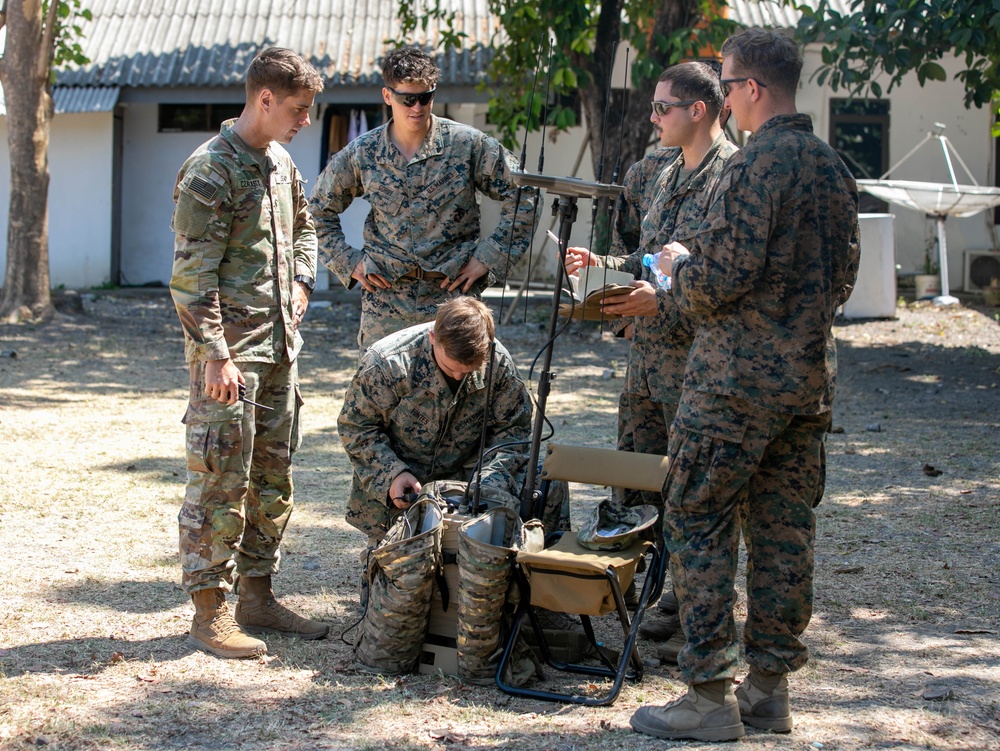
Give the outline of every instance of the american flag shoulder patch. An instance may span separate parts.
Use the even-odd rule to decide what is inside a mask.
[[[198,173],[193,173],[189,177],[183,189],[198,201],[207,205],[215,205],[221,188],[221,179],[213,173],[207,175],[203,175]]]

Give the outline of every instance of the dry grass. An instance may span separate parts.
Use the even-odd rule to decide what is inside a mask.
[[[428,676],[383,679],[354,671],[350,649],[336,637],[310,644],[270,637],[267,659],[227,662],[189,649],[183,640],[193,608],[177,586],[176,515],[183,489],[182,414],[187,384],[178,325],[165,296],[106,296],[88,304],[88,315],[43,327],[0,327],[0,350],[16,350],[17,358],[0,358],[0,423],[5,445],[0,470],[0,546],[5,552],[0,594],[0,748],[117,749],[627,749],[652,749],[670,745],[631,733],[627,718],[642,702],[664,702],[680,688],[675,670],[655,664],[653,645],[641,645],[651,666],[642,685],[627,686],[611,708],[586,709],[514,699],[492,689],[466,686],[451,678]],[[996,531],[1000,526],[1000,329],[990,310],[911,307],[894,320],[840,326],[841,375],[835,422],[844,432],[829,437],[830,479],[820,514],[816,613],[807,637],[814,660],[793,679],[796,730],[790,737],[752,732],[742,744],[750,748],[887,748],[980,749],[1000,747],[1000,545]],[[355,357],[356,297],[341,295],[311,312],[301,369],[307,404],[305,445],[296,460],[297,506],[286,539],[278,592],[289,605],[331,622],[337,634],[353,620],[359,535],[342,520],[349,470],[334,425]],[[601,377],[624,364],[624,348],[590,329],[558,340],[554,363],[558,374],[548,406],[560,440],[611,447],[620,379]],[[528,323],[503,327],[501,337],[525,369],[543,338],[544,305],[532,302]],[[598,493],[578,487],[576,516]],[[923,474],[923,463],[944,470],[937,478]]]

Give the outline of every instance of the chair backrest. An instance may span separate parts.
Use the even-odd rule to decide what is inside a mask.
[[[563,480],[571,482],[618,487],[656,492],[661,490],[665,481],[669,464],[667,456],[549,443],[547,447],[541,476],[543,480]]]

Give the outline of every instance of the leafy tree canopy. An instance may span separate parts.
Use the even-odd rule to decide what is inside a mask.
[[[507,146],[513,147],[518,130],[527,125],[530,130],[538,128],[544,116],[547,125],[561,130],[579,123],[570,95],[580,92],[588,102],[583,105],[593,131],[603,117],[594,122],[593,114],[608,112],[611,123],[622,117],[623,101],[606,102],[608,88],[624,89],[625,80],[611,81],[613,56],[619,42],[627,39],[636,52],[629,64],[636,110],[648,110],[649,95],[662,68],[681,60],[703,56],[732,32],[736,25],[724,18],[725,0],[581,0],[490,0],[489,9],[499,20],[500,28],[492,43],[488,74],[490,81],[503,83],[490,88],[489,115]],[[457,27],[455,13],[442,8],[442,0],[400,0],[399,9],[403,38],[407,40],[418,27],[425,29],[432,18],[444,28],[442,39],[444,47],[461,45],[463,34]],[[548,102],[542,94],[548,85]],[[633,116],[631,105],[624,117]],[[547,44],[552,39],[551,54]]]
[[[1000,90],[1000,2],[990,0],[852,0],[849,13],[842,14],[830,8],[827,0],[805,3],[786,0],[803,14],[796,34],[800,42],[823,42],[822,66],[815,75],[819,84],[827,82],[836,90],[842,88],[853,94],[871,93],[879,98],[883,93],[882,75],[888,82],[886,93],[899,85],[906,74],[914,71],[921,86],[927,81],[945,81],[948,75],[939,61],[956,54],[966,67],[955,75],[964,84],[966,105],[981,107],[991,102]]]

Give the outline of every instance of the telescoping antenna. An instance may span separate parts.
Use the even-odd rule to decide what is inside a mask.
[[[459,510],[462,514],[470,512],[474,516],[478,515],[481,503],[482,472],[485,459],[486,445],[495,368],[496,346],[496,339],[494,334],[487,353],[486,389],[480,437],[478,457],[474,474],[474,482],[470,481],[474,487],[470,504],[468,485]],[[497,323],[503,320],[506,290],[511,264],[512,251],[518,224],[517,220],[525,187],[518,183],[515,196],[513,220],[508,239],[503,278],[501,284],[501,296]],[[518,167],[518,172],[524,172],[527,152],[526,148],[535,91],[541,59],[542,44],[539,47],[528,106],[528,114]],[[536,227],[537,205],[540,195],[537,190],[529,189],[534,199],[530,203],[532,215],[529,234],[529,271],[531,247]],[[551,40],[549,47],[551,56]]]
[[[544,166],[544,121],[539,158],[539,171],[535,173],[522,172],[514,176],[515,182],[545,190],[557,197],[552,210],[559,220],[558,242],[559,261],[554,282],[547,340],[534,360],[542,360],[535,402],[536,407],[532,429],[531,446],[524,485],[521,494],[520,515],[522,519],[531,519],[540,500],[535,490],[536,475],[543,427],[547,424],[552,428],[545,415],[547,397],[551,387],[551,362],[554,342],[558,334],[560,313],[559,306],[565,267],[565,250],[568,246],[573,223],[577,215],[577,198],[616,198],[622,191],[622,186],[570,177],[557,177],[545,175],[541,171]],[[546,121],[551,65],[551,45],[550,41],[549,68],[546,78]],[[569,318],[573,319],[572,305]]]

